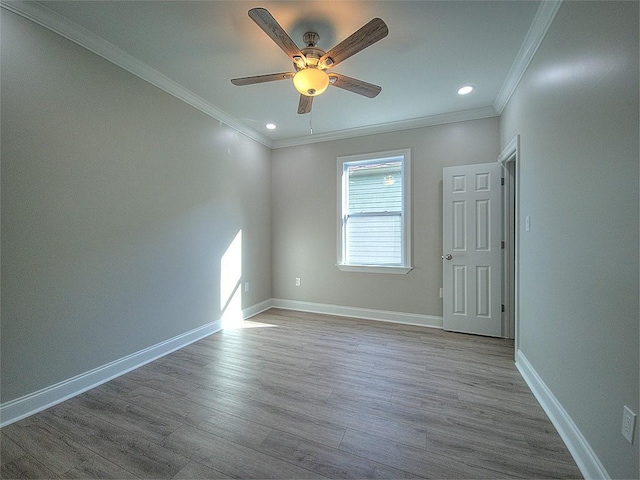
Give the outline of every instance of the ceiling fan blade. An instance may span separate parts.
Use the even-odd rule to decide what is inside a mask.
[[[251,8],[248,13],[249,17],[285,52],[294,63],[304,66],[304,61],[305,57],[295,43],[267,10],[263,8]]]
[[[313,100],[313,97],[304,95],[301,94],[300,97],[299,104],[297,112],[299,114],[305,114],[311,112]]]
[[[388,28],[384,21],[379,18],[374,18],[350,36],[331,49],[320,58],[319,65],[323,66],[326,68],[331,68],[367,47],[375,43],[388,35]]]
[[[382,88],[379,86],[343,75],[335,73],[329,73],[330,85],[371,98],[376,97],[381,92]]]
[[[276,73],[254,76],[238,78],[232,79],[231,81],[234,85],[241,86],[263,83],[280,80],[289,79],[293,78],[295,74],[292,72],[284,72],[280,73]]]

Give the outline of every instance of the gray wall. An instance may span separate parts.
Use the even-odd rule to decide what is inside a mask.
[[[501,141],[503,146],[517,134],[521,135],[520,189],[521,227],[525,216],[531,216],[531,232],[520,231],[520,303],[519,348],[578,426],[612,478],[638,478],[638,431],[633,447],[620,435],[623,404],[639,414],[638,219],[638,131],[638,2],[564,2],[545,39],[501,119]]]
[[[500,121],[494,118],[270,151],[78,46],[9,12],[2,11],[2,162],[1,197],[2,403],[28,394],[220,318],[220,260],[240,228],[243,233],[243,280],[252,284],[242,301],[245,307],[276,298],[440,316],[442,199],[441,173],[444,166],[495,161],[500,149],[520,133],[521,223],[526,214],[532,217],[532,231],[521,231],[519,347],[579,427],[613,478],[638,477],[638,442],[631,447],[620,435],[621,411],[624,403],[640,414],[638,395],[638,3],[565,2]],[[380,275],[339,272],[336,266],[337,156],[407,147],[413,151],[413,271],[406,275]],[[302,277],[302,287],[294,287],[294,277]]]
[[[442,316],[442,301],[439,297],[439,289],[442,285],[442,168],[446,166],[496,161],[499,151],[498,118],[491,118],[404,131],[275,150],[272,158],[273,199],[273,294],[275,298],[398,312]],[[406,275],[341,272],[337,267],[337,217],[338,213],[337,156],[392,150],[408,147],[412,149],[412,230],[413,270]],[[295,277],[301,277],[301,287],[295,287]]]
[[[220,259],[240,228],[243,233],[243,280],[250,281],[251,291],[242,295],[245,308],[271,298],[270,150],[245,137],[86,50],[22,18],[2,10],[2,181],[2,262],[1,387],[3,403],[54,384],[220,318]]]

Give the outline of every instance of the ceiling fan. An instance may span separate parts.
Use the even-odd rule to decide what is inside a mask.
[[[286,53],[293,63],[296,72],[285,72],[238,78],[230,80],[234,85],[241,86],[293,78],[294,87],[301,93],[297,113],[302,114],[309,113],[312,107],[313,97],[323,93],[326,89],[330,85],[371,98],[377,96],[382,89],[376,85],[333,72],[326,72],[338,64],[388,35],[388,28],[384,21],[376,17],[326,53],[316,46],[319,38],[316,32],[306,32],[303,37],[306,47],[300,49],[266,9],[262,8],[249,9],[248,16]]]

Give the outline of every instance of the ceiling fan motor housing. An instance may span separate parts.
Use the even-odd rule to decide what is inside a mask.
[[[319,60],[326,52],[316,47],[317,42],[319,38],[318,34],[314,32],[306,32],[303,37],[306,47],[300,50],[304,56],[304,60],[298,63],[294,62],[294,66],[297,71],[308,67],[317,68],[318,66]]]

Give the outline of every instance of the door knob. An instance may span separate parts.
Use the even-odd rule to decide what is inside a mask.
[[[447,255],[443,255],[442,258],[447,260],[451,260],[452,259],[452,255],[450,254],[445,254]]]

